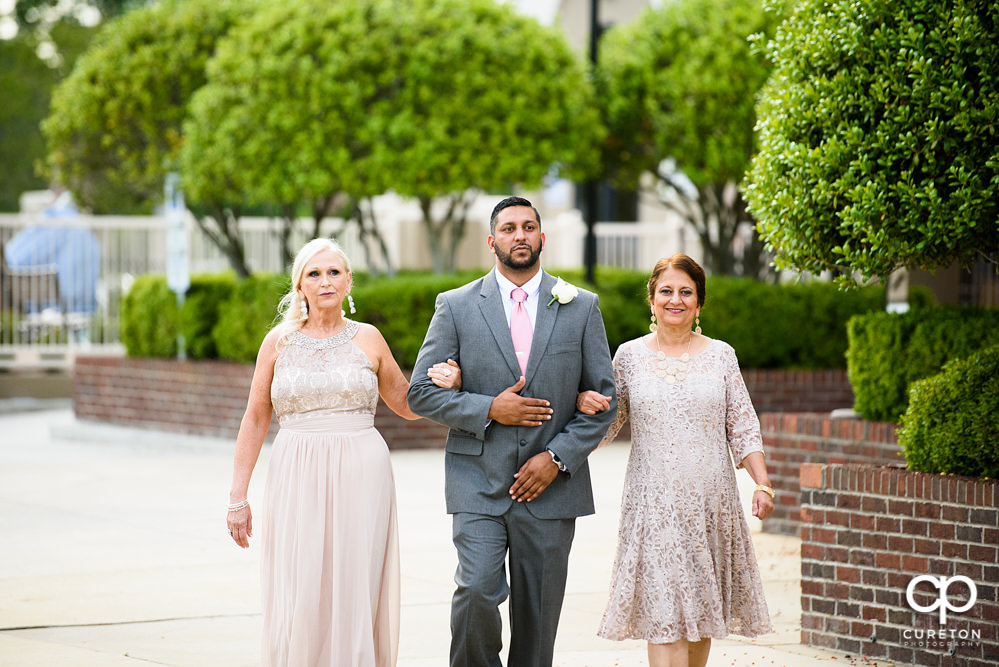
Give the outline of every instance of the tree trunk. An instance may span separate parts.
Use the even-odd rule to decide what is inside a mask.
[[[427,196],[420,196],[418,199],[422,214],[422,220],[425,229],[431,255],[433,272],[436,274],[444,274],[446,263],[444,245],[442,238],[443,225],[439,225],[434,222],[432,212],[432,198]]]
[[[389,277],[393,277],[396,272],[391,260],[387,245],[378,227],[373,204],[369,198],[362,198],[354,204],[354,216],[359,228],[359,233],[369,269],[372,274],[377,276],[380,272],[373,260],[373,255],[369,243],[375,243],[379,251],[385,274]],[[368,204],[368,211],[366,214],[363,205],[366,200]]]
[[[282,264],[286,269],[290,269],[296,253],[290,246],[291,238],[292,233],[297,222],[294,212],[294,205],[288,204],[281,205],[281,227],[279,231],[279,238]]]
[[[692,197],[686,194],[684,186],[670,173],[656,173],[659,183],[665,187],[667,196],[657,191],[659,199],[662,204],[682,217],[695,231],[701,243],[706,272],[721,275],[741,275],[759,280],[764,279],[768,272],[767,253],[754,228],[752,240],[744,246],[740,255],[736,256],[735,241],[741,224],[753,222],[740,192],[733,183],[696,186],[697,194]]]
[[[456,268],[458,247],[466,232],[468,212],[478,191],[468,190],[461,193],[447,195],[445,199],[447,203],[446,212],[439,220],[434,220],[432,209],[433,198],[426,196],[418,197],[432,259],[434,274],[454,273]]]
[[[221,251],[226,257],[240,279],[248,278],[252,274],[246,262],[244,245],[239,236],[238,229],[240,215],[238,210],[229,209],[218,205],[214,210],[214,215],[202,216],[194,216],[198,226]]]
[[[367,237],[376,243],[379,249],[386,275],[389,277],[395,276],[396,271],[392,262],[386,242],[378,226],[374,211],[374,205],[370,198],[367,198],[368,204],[368,209],[367,222],[365,226]]]

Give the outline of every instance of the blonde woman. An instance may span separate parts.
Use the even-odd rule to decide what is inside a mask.
[[[387,445],[372,423],[379,395],[388,407],[405,419],[417,419],[405,399],[409,384],[377,328],[345,318],[343,308],[351,299],[352,275],[347,257],[335,242],[323,238],[309,241],[296,256],[291,273],[292,288],[282,301],[284,319],[264,338],[257,359],[246,410],[237,436],[227,521],[234,542],[248,548],[253,529],[251,509],[246,499],[249,482],[274,412],[281,426],[274,441],[265,488],[261,553],[261,579],[263,610],[263,665],[283,665],[391,667],[396,664],[399,628],[399,562],[394,482]],[[455,365],[439,364],[429,372],[434,382],[446,387],[460,387],[460,371]]]

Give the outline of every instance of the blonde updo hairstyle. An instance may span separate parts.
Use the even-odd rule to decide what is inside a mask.
[[[694,282],[697,296],[697,307],[703,307],[706,296],[706,277],[703,268],[695,261],[684,253],[676,253],[670,256],[662,258],[656,263],[647,285],[649,304],[653,304],[656,286],[663,273],[672,268],[682,271],[688,275]]]
[[[301,284],[305,268],[309,261],[320,252],[328,250],[337,254],[342,260],[347,271],[350,272],[350,262],[340,246],[333,240],[326,238],[317,238],[306,243],[297,254],[293,262],[291,272],[291,290],[283,296],[277,309],[282,320],[274,327],[280,331],[277,343],[282,346],[291,334],[299,330],[308,320],[307,313],[303,318],[302,307],[305,300],[301,294]]]

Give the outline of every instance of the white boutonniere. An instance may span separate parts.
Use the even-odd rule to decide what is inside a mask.
[[[546,307],[550,307],[556,300],[563,305],[569,303],[578,296],[578,288],[558,278],[556,283],[551,290],[552,298],[548,303]]]

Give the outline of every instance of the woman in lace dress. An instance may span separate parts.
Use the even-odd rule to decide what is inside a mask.
[[[746,469],[757,484],[752,500],[753,514],[761,519],[773,512],[772,493],[765,467],[759,423],[731,346],[700,334],[700,327],[693,328],[705,299],[705,273],[691,258],[679,253],[658,262],[647,284],[652,314],[652,334],[622,344],[613,358],[619,411],[603,442],[611,442],[626,419],[632,420],[632,445],[624,484],[618,548],[613,569],[610,597],[598,634],[611,640],[642,639],[647,641],[650,666],[704,666],[712,640],[733,633],[751,637],[772,631],[750,533],[742,512],[732,461]],[[587,391],[578,398],[581,411],[594,411],[606,407],[606,397]]]
[[[293,288],[282,302],[285,312],[282,322],[266,335],[258,355],[247,407],[237,437],[227,524],[235,542],[246,549],[252,532],[251,510],[246,500],[249,481],[274,413],[281,427],[273,445],[265,488],[261,545],[261,581],[263,608],[263,664],[269,666],[390,667],[396,664],[399,627],[399,563],[394,482],[386,443],[372,425],[379,394],[389,408],[406,419],[417,419],[405,400],[408,383],[377,328],[345,319],[342,308],[352,286],[348,258],[333,241],[318,238],[306,244],[295,259],[291,274]],[[430,374],[441,387],[461,386],[458,368],[439,363]]]

